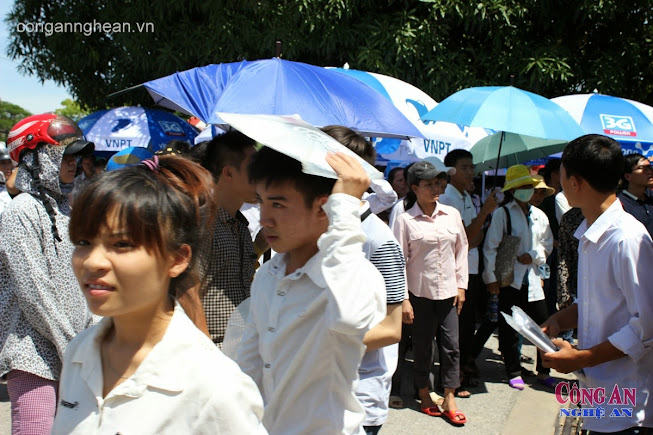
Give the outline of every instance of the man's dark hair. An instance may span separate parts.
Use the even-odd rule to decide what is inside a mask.
[[[605,136],[594,134],[588,134],[573,140],[566,147],[562,156],[561,162],[565,169],[567,177],[576,176],[582,178],[595,190],[601,193],[615,193],[624,170],[624,158],[619,144],[615,140]]]
[[[372,165],[374,165],[376,161],[376,151],[373,145],[361,135],[353,130],[347,127],[335,125],[331,125],[322,128],[321,130],[352,151],[364,160]]]
[[[316,198],[330,194],[337,180],[313,175],[306,174],[302,171],[302,167],[300,162],[286,155],[265,146],[258,152],[254,156],[248,168],[250,182],[254,183],[265,182],[266,186],[282,183],[290,182],[303,195],[306,207],[310,208]]]
[[[625,177],[626,174],[632,173],[633,169],[641,159],[647,159],[642,154],[636,153],[632,153],[624,156],[624,171],[622,175],[621,184],[621,189],[627,189],[629,184]]]
[[[212,139],[207,145],[205,159],[201,164],[213,174],[215,180],[218,181],[224,167],[231,166],[239,168],[245,158],[247,148],[255,146],[256,142],[254,140],[235,130],[231,130],[223,134]]]
[[[462,149],[455,149],[446,154],[444,161],[444,165],[448,167],[455,167],[459,160],[465,158],[473,159],[472,155],[469,151]]]
[[[546,184],[550,186],[551,184],[551,176],[552,174],[560,171],[561,159],[557,158],[552,158],[547,162],[542,170],[542,175],[544,179]]]
[[[397,173],[401,171],[403,175],[404,168],[400,167],[394,167],[388,174],[388,182],[392,184],[393,183]]]

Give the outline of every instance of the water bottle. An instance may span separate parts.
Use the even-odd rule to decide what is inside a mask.
[[[499,318],[499,307],[498,309],[499,296],[494,294],[490,294],[488,301],[488,308],[487,315],[490,322],[494,323],[498,322]]]

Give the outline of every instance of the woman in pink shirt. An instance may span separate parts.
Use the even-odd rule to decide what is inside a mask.
[[[443,193],[447,183],[447,173],[456,169],[446,167],[437,159],[415,163],[408,171],[409,190],[405,200],[405,212],[398,217],[393,227],[394,234],[402,247],[406,260],[407,283],[414,312],[413,334],[414,368],[415,383],[421,402],[421,411],[431,416],[443,416],[453,425],[463,425],[467,421],[465,415],[457,409],[454,392],[460,386],[459,365],[458,316],[464,302],[468,279],[468,243],[460,214],[456,209],[438,202],[439,195]],[[434,404],[429,394],[428,376],[431,365],[431,352],[434,338],[439,330],[441,379],[444,390],[443,412]]]

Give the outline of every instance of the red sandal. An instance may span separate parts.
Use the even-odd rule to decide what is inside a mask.
[[[423,408],[421,408],[421,412],[434,417],[439,417],[443,415],[441,410],[440,409],[437,405],[432,405],[434,406]]]
[[[458,411],[443,411],[442,414],[443,417],[446,418],[449,423],[458,426],[463,426],[467,421],[466,417],[463,412],[456,410]]]

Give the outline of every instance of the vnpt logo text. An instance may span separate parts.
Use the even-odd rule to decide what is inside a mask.
[[[610,115],[600,114],[600,117],[604,133],[607,134],[623,136],[637,136],[636,129],[632,118],[628,116]]]
[[[131,139],[106,139],[105,142],[105,146],[108,148],[121,148],[130,147],[131,145]]]

